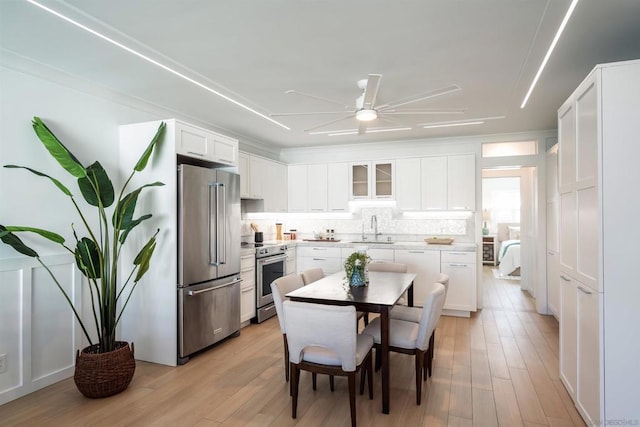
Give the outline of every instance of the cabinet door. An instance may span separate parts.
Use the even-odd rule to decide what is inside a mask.
[[[240,276],[242,280],[241,285],[240,308],[241,323],[255,317],[256,304],[255,295],[255,256],[252,252],[250,255],[245,255],[241,256],[241,265]]]
[[[422,210],[447,210],[447,157],[428,157],[421,159],[421,198]]]
[[[547,301],[549,309],[558,319],[560,315],[560,285],[559,257],[558,253],[550,250],[547,250],[547,269],[546,273],[547,285]]]
[[[288,248],[286,252],[287,257],[286,262],[286,273],[287,275],[292,274],[296,274],[297,272],[296,257],[296,249],[295,247],[293,248]]]
[[[475,190],[476,184],[475,155],[471,154],[467,155],[449,156],[448,161],[447,181],[448,207],[449,210],[464,210],[471,211],[475,210]]]
[[[279,163],[274,163],[274,178],[276,191],[275,192],[275,199],[274,204],[275,212],[288,212],[288,169],[286,165]]]
[[[179,154],[191,157],[207,160],[213,160],[213,146],[208,134],[203,130],[176,121],[176,152]]]
[[[576,207],[576,196],[575,192],[570,192],[561,194],[560,199],[560,228],[559,235],[560,239],[559,243],[560,247],[560,265],[564,271],[574,273],[576,266],[577,249],[576,244],[577,228],[576,224],[577,220]]]
[[[328,196],[327,203],[329,212],[348,212],[349,190],[349,163],[331,163],[327,165],[327,176]]]
[[[279,191],[285,191],[278,188],[278,183],[277,168],[278,164],[269,160],[262,159],[261,166],[261,189],[262,187],[261,195],[263,200],[265,212],[276,212],[276,203]]]
[[[363,163],[352,163],[350,169],[350,193],[351,199],[369,199],[371,194],[370,189],[370,162],[365,162]]]
[[[384,161],[382,162],[372,162],[372,174],[371,179],[373,186],[373,198],[380,199],[394,199],[394,161]]]
[[[263,198],[263,189],[262,185],[263,181],[263,164],[264,160],[257,157],[251,156],[249,162],[249,187],[250,194],[252,198],[260,199]]]
[[[577,289],[576,285],[568,274],[560,273],[560,326],[559,330],[560,336],[560,377],[567,390],[574,400],[576,396],[577,376]]]
[[[559,150],[559,193],[565,193],[574,189],[576,173],[575,166],[576,153],[575,140],[575,110],[572,101],[559,109],[558,118]]]
[[[414,305],[422,307],[425,300],[433,285],[438,278],[440,271],[440,251],[434,250],[395,250],[395,262],[407,264],[408,272],[417,274],[414,280]]]
[[[444,308],[449,310],[468,311],[475,311],[477,307],[476,264],[475,262],[476,252],[469,252],[442,251],[441,271],[449,276],[449,283]]]
[[[212,133],[211,138],[213,146],[213,155],[212,160],[215,162],[232,166],[236,166],[238,161],[238,141],[218,134]]]
[[[307,165],[290,165],[288,168],[288,202],[289,212],[303,212],[307,211]]]
[[[328,195],[327,184],[327,164],[314,164],[307,166],[307,205],[309,210],[315,212],[323,212],[327,211],[327,199]]]
[[[245,153],[240,153],[238,156],[238,169],[240,176],[240,190],[241,198],[247,198],[251,197],[249,179],[250,181],[249,166],[250,156]]]
[[[601,310],[601,295],[597,292],[578,282],[577,283],[577,310],[578,328],[577,335],[578,339],[577,358],[577,384],[576,403],[580,411],[587,421],[587,425],[595,425],[600,419],[600,348],[600,327],[599,314]]]
[[[395,182],[397,207],[401,210],[406,211],[421,211],[421,159],[417,158],[411,159],[399,159],[395,161],[396,165]]]
[[[598,172],[597,164],[598,152],[598,134],[597,93],[596,79],[594,74],[593,78],[585,82],[578,90],[576,95],[575,110],[576,129],[575,146],[575,176],[577,189],[595,186]]]

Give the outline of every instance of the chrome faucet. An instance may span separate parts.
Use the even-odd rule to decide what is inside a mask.
[[[376,215],[372,215],[371,218],[371,223],[370,228],[374,230],[374,235],[376,242],[378,239],[378,237],[381,233],[378,232],[378,224],[377,217]]]

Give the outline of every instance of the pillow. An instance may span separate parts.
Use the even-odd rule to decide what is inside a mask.
[[[520,240],[520,227],[518,226],[510,226],[508,227],[509,233],[509,240]]]

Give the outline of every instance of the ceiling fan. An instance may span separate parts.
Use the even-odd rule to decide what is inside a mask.
[[[382,74],[369,74],[367,78],[357,81],[358,88],[362,89],[362,93],[355,101],[355,108],[344,103],[322,97],[293,90],[286,90],[286,94],[294,94],[339,105],[345,109],[341,111],[326,111],[279,113],[270,114],[270,116],[330,115],[343,115],[341,117],[304,130],[306,132],[313,135],[321,134],[336,135],[360,134],[401,130],[408,130],[412,128],[395,120],[399,116],[439,114],[463,114],[466,109],[454,108],[436,109],[422,108],[417,110],[407,109],[396,109],[406,105],[456,92],[462,90],[459,86],[454,84],[414,96],[404,98],[385,104],[377,104],[379,91]],[[356,119],[358,125],[357,129],[327,130],[319,130],[349,119]],[[375,121],[381,121],[393,125],[389,126],[368,127]]]

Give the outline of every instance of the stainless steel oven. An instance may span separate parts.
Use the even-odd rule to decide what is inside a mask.
[[[287,258],[285,245],[277,245],[273,246],[265,246],[256,250],[256,297],[257,315],[256,319],[258,323],[276,315],[275,307],[273,301],[273,297],[270,286],[273,281],[287,274],[286,269],[286,262]]]

